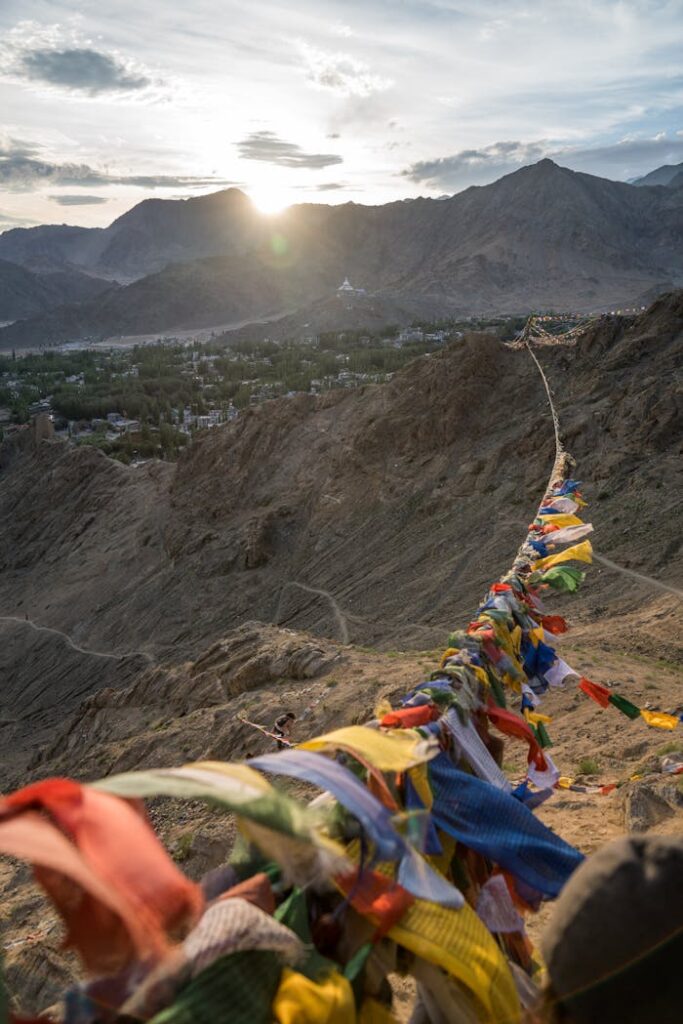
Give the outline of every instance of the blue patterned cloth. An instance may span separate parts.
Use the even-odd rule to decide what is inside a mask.
[[[541,823],[519,800],[489,784],[456,768],[445,754],[440,754],[428,763],[429,778],[434,799],[432,817],[437,826],[468,847],[485,856],[548,898],[557,896],[572,873],[584,859],[582,854]]]

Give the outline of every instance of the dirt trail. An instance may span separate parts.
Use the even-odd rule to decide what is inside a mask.
[[[36,632],[52,634],[61,638],[72,649],[77,652],[88,656],[119,661],[134,657],[142,657],[152,665],[155,660],[148,652],[137,651],[120,654],[108,652],[103,652],[81,647],[72,640],[69,635],[58,629],[37,624],[29,619],[13,616],[0,616],[0,622],[15,623],[19,625],[28,627]]]
[[[289,587],[296,587],[312,594],[324,597],[329,601],[340,633],[340,639],[343,644],[349,644],[349,632],[346,618],[335,598],[328,591],[318,588],[314,588],[296,581],[288,581],[282,588],[275,617],[275,623],[279,624],[280,620],[285,590]]]

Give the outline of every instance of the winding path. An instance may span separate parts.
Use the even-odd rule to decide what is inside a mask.
[[[13,623],[30,628],[36,632],[52,634],[59,637],[72,649],[81,654],[94,657],[119,661],[134,657],[141,657],[154,664],[154,658],[146,652],[138,651],[121,654],[91,650],[80,646],[73,641],[69,635],[58,629],[37,624],[31,620],[17,616],[0,616],[0,623],[5,622]]]
[[[314,588],[296,581],[289,581],[282,586],[275,616],[275,625],[279,624],[284,596],[285,590],[289,587],[296,587],[312,594],[326,598],[330,603],[340,634],[342,644],[349,644],[349,632],[346,617],[334,597],[327,591],[322,589]]]

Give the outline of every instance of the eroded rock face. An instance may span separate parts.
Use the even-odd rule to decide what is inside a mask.
[[[650,776],[644,779],[629,783],[622,791],[625,829],[629,832],[645,832],[672,818],[683,806],[683,794],[677,785],[675,779]]]

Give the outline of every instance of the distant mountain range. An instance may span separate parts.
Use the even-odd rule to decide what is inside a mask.
[[[39,305],[34,314],[0,330],[0,348],[17,347],[129,334],[165,332],[283,316],[332,297],[345,276],[378,300],[408,311],[469,314],[555,308],[591,311],[644,303],[663,290],[683,283],[683,192],[673,175],[666,189],[619,183],[562,168],[544,159],[484,187],[473,187],[448,199],[418,199],[371,207],[354,204],[293,206],[276,217],[261,216],[242,192],[234,189],[187,200],[145,200],[104,230],[56,226],[9,230],[0,236],[0,258],[35,274],[43,284],[46,272],[96,275],[108,284],[98,296],[63,297],[52,310]],[[2,306],[4,270],[0,265],[0,321],[17,318]]]
[[[664,165],[656,169],[644,176],[633,181],[633,184],[640,186],[661,186],[678,188],[683,187],[683,162],[675,165]]]

